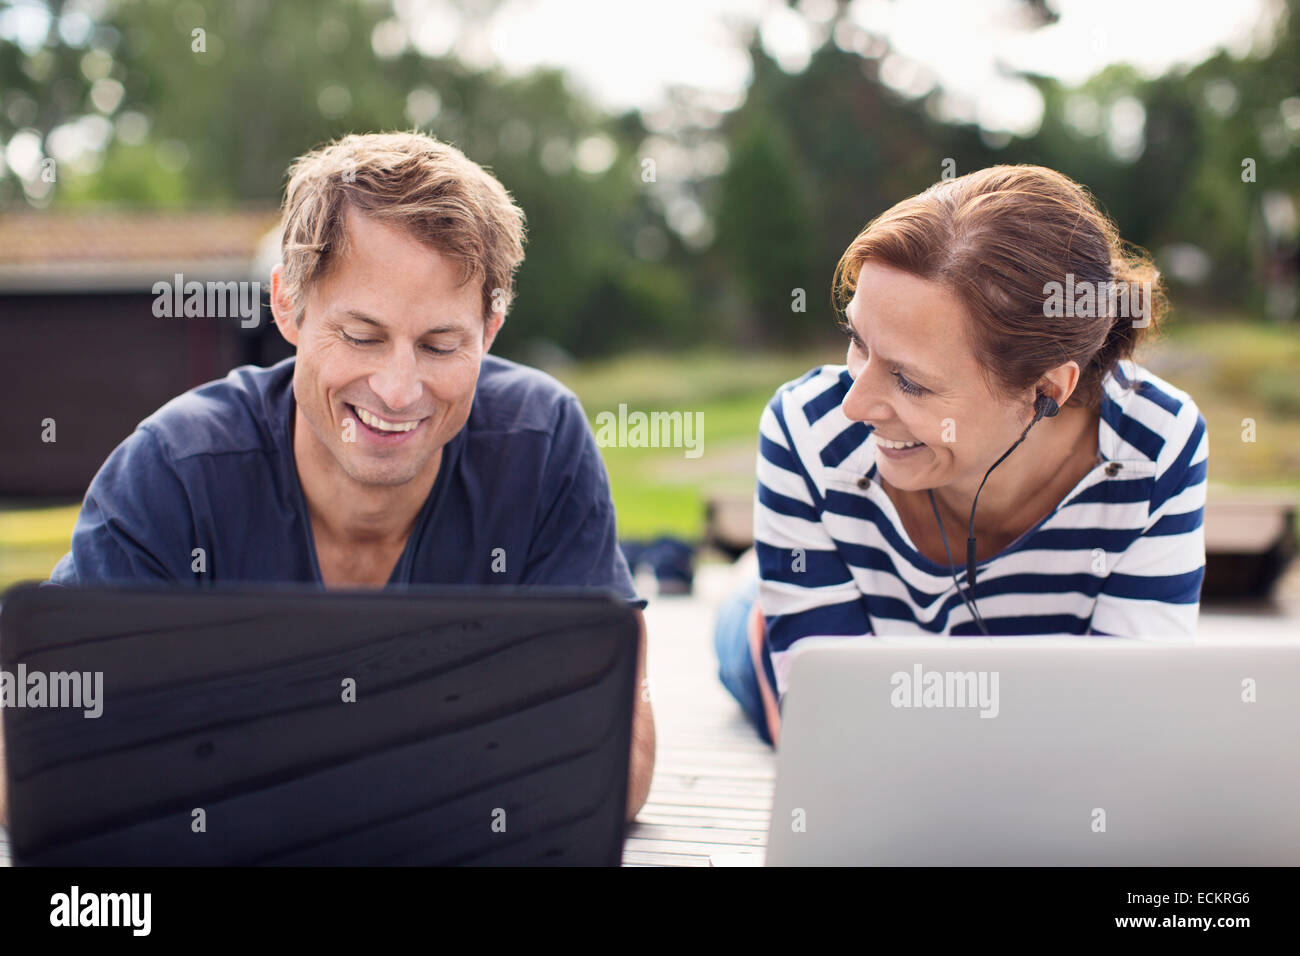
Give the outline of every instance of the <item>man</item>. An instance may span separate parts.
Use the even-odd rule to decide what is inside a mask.
[[[147,579],[202,586],[220,582],[302,581],[350,587],[420,584],[566,585],[612,588],[641,606],[618,546],[607,475],[577,397],[544,373],[487,355],[512,299],[514,271],[523,258],[523,214],[497,180],[454,148],[419,134],[353,135],[299,159],[291,169],[283,212],[282,261],[271,273],[271,307],[277,327],[298,353],[270,369],[244,367],[174,399],[150,417],[113,452],[90,485],[67,554],[51,573],[55,584],[84,585]],[[650,703],[637,693],[627,806],[630,819],[645,802],[654,763],[654,726]],[[639,638],[637,687],[645,686],[644,619]]]

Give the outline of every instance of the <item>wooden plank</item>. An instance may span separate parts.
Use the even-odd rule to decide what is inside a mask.
[[[636,825],[640,827],[665,828],[675,830],[705,831],[728,834],[744,838],[745,842],[752,842],[756,845],[762,845],[766,841],[767,823],[736,826],[734,821],[723,819],[712,820],[705,817],[684,817],[675,819],[671,818],[659,819]],[[711,837],[705,836],[705,840],[712,841]],[[628,833],[633,833],[630,827]],[[726,840],[719,842],[730,842]]]
[[[669,728],[668,735],[674,744],[672,755],[686,761],[697,759],[719,759],[725,764],[751,765],[775,763],[775,752],[758,741],[755,749],[747,749],[744,741],[733,741],[730,745],[720,740],[709,743],[701,744],[682,739],[682,734]]]
[[[724,844],[740,846],[759,847],[765,846],[766,831],[740,830],[732,830],[713,827],[700,827],[668,826],[653,824],[639,824],[629,829],[628,838],[632,839],[668,841],[696,844]]]
[[[630,833],[624,860],[649,860],[670,865],[710,865],[710,857],[760,853],[765,845],[774,787],[775,752],[762,741],[717,678],[717,664],[709,634],[716,605],[705,597],[652,600],[646,614],[649,639],[648,671],[655,688],[654,702],[658,743],[656,770],[649,798]],[[697,594],[724,594],[733,569],[706,565],[697,570]]]
[[[666,761],[661,772],[666,778],[685,779],[708,779],[733,781],[738,784],[745,783],[771,785],[775,778],[775,772],[773,768],[711,765],[701,762],[689,764]],[[656,762],[656,777],[661,771],[659,766]]]
[[[719,794],[732,794],[740,796],[765,797],[770,798],[774,788],[773,780],[758,780],[730,778],[713,776],[685,776],[673,774],[665,774],[661,779],[656,772],[656,779],[652,786],[652,794],[658,790],[681,791],[703,791]]]
[[[764,865],[766,854],[765,850],[749,850],[728,854],[710,854],[710,865],[720,867],[760,867]]]
[[[757,761],[752,761],[748,763],[736,762],[730,764],[714,763],[706,759],[696,759],[688,762],[670,753],[663,755],[662,766],[656,759],[656,771],[662,770],[665,774],[684,777],[728,777],[736,779],[762,780],[773,778],[775,770],[774,766],[767,766]]]
[[[732,767],[743,769],[775,769],[775,756],[747,752],[737,749],[724,750],[720,748],[710,751],[696,748],[687,752],[679,752],[675,748],[661,751],[658,756],[657,765],[660,759],[666,767],[675,764],[689,765],[696,764],[704,764],[717,769]]]
[[[699,825],[718,826],[736,829],[764,829],[770,817],[769,811],[731,808],[688,807],[660,804],[646,806],[637,816],[637,822],[656,823],[667,825],[697,825],[689,821],[699,821]]]
[[[1292,533],[1297,503],[1292,498],[1257,499],[1212,499],[1207,502],[1204,513],[1204,535],[1207,554],[1242,554],[1261,553],[1270,549],[1281,539]]]
[[[667,808],[661,807],[657,810],[649,811],[644,810],[636,816],[636,823],[641,824],[672,826],[691,826],[714,827],[726,829],[766,832],[769,818],[768,814],[755,811],[732,810],[722,811],[715,815],[709,815],[706,811],[693,808]],[[747,813],[752,813],[751,817],[742,816]],[[665,812],[670,809],[681,812]]]
[[[733,493],[728,494],[716,494],[707,499],[705,506],[706,517],[705,540],[734,555],[741,553],[753,544],[753,495]]]
[[[659,826],[712,828],[763,834],[767,832],[768,818],[760,820],[738,819],[731,816],[710,816],[708,811],[695,808],[676,808],[683,811],[677,815],[651,812],[643,822],[639,814],[637,826],[641,824]]]
[[[663,867],[667,866],[676,867],[686,866],[705,867],[710,865],[708,854],[689,854],[654,852],[634,849],[625,851],[623,859],[624,865],[651,866]]]
[[[767,822],[736,821],[725,818],[711,818],[698,816],[668,817],[655,816],[651,819],[635,824],[627,831],[629,835],[646,836],[648,831],[644,833],[641,828],[700,831],[708,833],[721,833],[745,837],[745,842],[760,846],[765,844],[768,827]],[[701,838],[711,841],[712,837],[705,836]]]
[[[711,854],[733,854],[739,851],[736,844],[693,842],[687,843],[647,839],[629,838],[625,845],[625,859],[628,852],[648,852],[669,853],[685,855],[698,855],[705,859]]]
[[[689,756],[698,753],[702,755],[719,755],[729,762],[758,761],[775,763],[775,751],[755,738],[753,745],[744,740],[734,739],[728,743],[727,738],[717,737],[708,738],[700,737],[686,739],[679,731],[670,731],[675,750],[680,750]],[[656,719],[657,726],[661,723]]]
[[[772,799],[730,794],[718,794],[703,792],[666,790],[653,792],[645,807],[652,808],[663,805],[683,807],[711,807],[725,809],[736,809],[757,810],[770,813]]]

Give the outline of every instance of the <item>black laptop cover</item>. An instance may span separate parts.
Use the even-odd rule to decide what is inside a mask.
[[[617,864],[622,851],[638,628],[632,607],[610,594],[504,589],[337,592],[313,588],[183,591],[174,589],[82,590],[22,585],[7,592],[0,617],[0,663],[5,671],[102,673],[102,715],[88,718],[81,709],[7,705],[4,714],[13,855],[18,865],[444,865]]]

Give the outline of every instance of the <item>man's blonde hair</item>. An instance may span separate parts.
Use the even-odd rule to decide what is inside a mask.
[[[350,135],[303,155],[292,164],[282,212],[282,254],[284,291],[294,304],[296,324],[302,323],[306,292],[347,248],[345,217],[348,206],[380,222],[400,225],[415,238],[460,262],[460,282],[480,281],[484,320],[492,311],[507,312],[513,297],[513,274],[523,259],[524,213],[497,179],[454,147],[418,132]]]

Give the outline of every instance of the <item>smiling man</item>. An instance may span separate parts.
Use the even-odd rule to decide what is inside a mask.
[[[89,585],[128,581],[167,581],[194,586],[234,582],[309,582],[335,588],[414,584],[601,587],[640,603],[617,543],[608,479],[590,428],[575,395],[545,374],[487,354],[512,302],[514,272],[523,258],[523,214],[500,183],[454,148],[417,133],[353,135],[300,158],[291,169],[283,212],[282,261],[272,272],[271,306],[277,326],[298,354],[271,368],[244,367],[173,400],[147,419],[113,452],[90,485],[67,553],[50,576],[53,584]],[[628,796],[630,816],[644,803],[653,766],[654,730],[650,704],[638,695]],[[637,686],[644,680],[646,637],[642,621]]]

